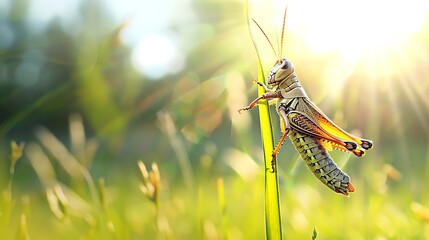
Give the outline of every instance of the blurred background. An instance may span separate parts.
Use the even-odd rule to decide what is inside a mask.
[[[2,190],[0,233],[2,239],[178,239],[264,239],[264,170],[257,110],[237,114],[237,110],[256,98],[257,57],[249,34],[245,11],[246,1],[171,0],[151,1],[68,0],[64,1],[34,0],[0,0],[0,186]],[[332,152],[333,159],[352,179],[356,192],[347,198],[328,189],[313,176],[287,140],[279,155],[279,176],[283,229],[286,239],[309,239],[315,227],[320,239],[429,239],[429,170],[429,1],[387,1],[289,0],[283,55],[292,61],[302,84],[310,97],[328,116],[345,130],[374,141],[374,149],[361,159],[342,152]],[[250,1],[248,15],[259,23],[278,52],[285,1]],[[250,25],[266,73],[272,67],[277,57],[256,25]],[[277,116],[273,108],[272,119],[276,141],[281,135]]]

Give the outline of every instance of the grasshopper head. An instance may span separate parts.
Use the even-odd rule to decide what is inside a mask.
[[[288,60],[286,59],[282,59],[277,61],[270,71],[268,78],[269,82],[268,83],[269,85],[276,86],[278,85],[290,76],[292,76],[294,72],[294,68],[292,63]]]

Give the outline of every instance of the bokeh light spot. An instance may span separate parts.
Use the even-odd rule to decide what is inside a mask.
[[[179,50],[177,44],[174,39],[164,34],[156,34],[152,35],[149,35],[143,38],[135,47],[132,53],[132,62],[134,67],[141,73],[152,79],[158,79],[166,75],[180,72],[184,67],[184,55]]]

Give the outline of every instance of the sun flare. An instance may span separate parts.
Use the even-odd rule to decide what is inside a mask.
[[[344,58],[351,59],[355,59],[367,55],[376,50],[387,48],[399,48],[406,44],[409,38],[414,34],[421,31],[428,16],[429,10],[429,1],[398,1],[380,0],[376,1],[366,0],[352,2],[348,1],[329,0],[325,1],[303,0],[305,1],[292,1],[290,4],[290,10],[288,14],[288,27],[302,38],[310,49],[316,52],[335,52],[341,54]]]

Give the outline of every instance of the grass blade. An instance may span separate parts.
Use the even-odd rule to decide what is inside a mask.
[[[281,216],[279,201],[279,196],[277,172],[277,162],[274,168],[274,173],[271,172],[273,166],[271,162],[272,158],[271,154],[274,149],[274,143],[269,106],[267,100],[261,100],[258,105],[260,122],[260,126],[263,146],[265,173],[265,212],[266,234],[266,239],[272,240],[273,239],[282,239]],[[265,76],[261,62],[260,55],[250,27],[249,14],[249,4],[246,0],[246,18],[250,36],[257,54],[258,62],[258,81],[265,83]],[[265,93],[264,87],[258,86],[258,97]]]
[[[259,113],[261,133],[264,153],[265,173],[265,210],[266,232],[266,239],[282,239],[281,217],[279,201],[278,179],[277,174],[277,167],[276,165],[272,174],[272,164],[271,162],[272,158],[271,154],[274,149],[274,142],[269,109],[268,102],[265,100],[259,102]],[[260,59],[258,58],[258,81],[264,82],[264,75]],[[258,86],[258,96],[261,96],[265,92],[263,87]]]

